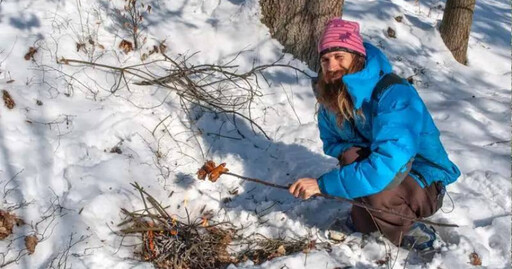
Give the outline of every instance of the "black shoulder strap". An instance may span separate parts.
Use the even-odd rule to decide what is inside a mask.
[[[398,84],[406,84],[407,82],[399,76],[393,73],[389,73],[385,75],[384,75],[377,84],[374,89],[372,95],[372,100],[378,100],[380,97],[390,86]]]
[[[382,77],[376,85],[373,91],[372,96],[372,100],[375,100],[379,98],[382,94],[384,92],[391,86],[397,84],[406,84],[407,82],[399,76],[393,73],[388,73]],[[311,85],[315,96],[316,98],[318,93],[317,91],[318,77],[311,77]]]
[[[318,92],[317,88],[318,82],[319,77],[311,77],[311,86],[315,97],[318,99]]]

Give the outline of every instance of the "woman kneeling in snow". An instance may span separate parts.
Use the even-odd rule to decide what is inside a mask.
[[[358,23],[335,18],[329,21],[318,45],[321,67],[315,89],[319,105],[318,116],[318,125],[325,154],[339,159],[341,167],[322,175],[319,179],[307,178],[300,178],[288,189],[294,196],[306,199],[316,194],[321,193],[357,200],[373,207],[389,210],[413,218],[423,218],[433,215],[441,206],[445,186],[455,181],[460,176],[460,171],[449,159],[439,139],[440,134],[433,121],[425,105],[412,85],[392,73],[392,68],[386,56],[376,47],[363,41],[359,33]],[[414,249],[423,250],[432,249],[436,238],[435,230],[420,223],[414,223],[391,214],[371,213],[363,208],[354,206],[346,223],[358,232],[369,233],[378,230],[396,245],[414,245]]]

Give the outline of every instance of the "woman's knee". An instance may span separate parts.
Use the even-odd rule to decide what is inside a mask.
[[[402,197],[399,192],[395,188],[390,190],[384,190],[378,193],[361,198],[365,203],[373,207],[380,208],[390,208],[401,207],[406,205],[406,201]]]

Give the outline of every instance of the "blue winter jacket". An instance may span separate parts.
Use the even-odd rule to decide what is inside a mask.
[[[425,105],[413,86],[405,83],[392,85],[378,98],[372,100],[372,93],[377,83],[384,75],[392,72],[392,68],[386,56],[377,48],[371,44],[365,43],[366,53],[366,65],[364,69],[356,73],[345,75],[343,81],[347,88],[353,102],[355,110],[362,108],[364,118],[356,114],[354,121],[354,128],[349,121],[344,121],[342,126],[337,125],[335,115],[320,104],[318,114],[318,125],[325,154],[336,158],[347,149],[354,146],[367,147],[372,151],[368,158],[336,169],[322,175],[318,180],[319,186],[322,193],[351,199],[375,194],[385,189],[398,174],[407,172],[407,164],[412,160],[412,165],[409,175],[415,179],[422,187],[429,186],[432,182],[441,181],[445,186],[453,182],[460,176],[460,172],[454,163],[449,160],[446,152],[439,139],[440,133]]]

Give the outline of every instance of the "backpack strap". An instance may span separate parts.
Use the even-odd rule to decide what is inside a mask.
[[[318,83],[319,77],[317,76],[315,77],[311,77],[311,85],[315,98],[318,99],[318,91],[317,86],[318,88]]]
[[[408,83],[403,79],[399,76],[393,73],[388,73],[381,78],[375,87],[372,94],[372,101],[376,101],[377,100],[381,97],[383,93],[393,85],[400,84],[407,85]]]
[[[372,103],[372,115],[375,115],[376,104],[379,99],[385,91],[389,89],[391,86],[401,84],[406,85],[410,85],[407,81],[403,79],[399,76],[393,73],[388,73],[381,78],[374,88],[371,98]],[[352,119],[351,123],[354,130],[359,136],[363,137],[367,141],[371,141],[363,135],[358,129]]]
[[[408,85],[408,82],[407,82],[399,76],[393,73],[388,73],[382,77],[376,85],[372,93],[372,98],[371,96],[372,101],[377,100],[379,99],[383,92],[384,92],[391,86],[397,84],[401,84]],[[318,98],[318,93],[317,86],[319,77],[311,77],[311,84],[314,95]]]

